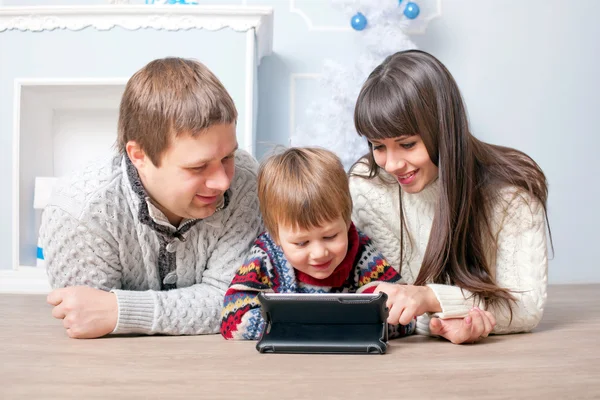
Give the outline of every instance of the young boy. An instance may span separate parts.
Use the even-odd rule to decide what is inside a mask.
[[[267,231],[257,238],[246,260],[236,273],[225,296],[220,333],[227,339],[259,339],[264,323],[260,310],[258,292],[293,293],[324,293],[343,292],[372,293],[380,282],[394,283],[400,281],[400,276],[373,246],[369,238],[357,230],[351,220],[352,203],[347,176],[338,157],[329,151],[317,148],[291,148],[266,160],[259,169],[258,182],[258,193],[260,208]],[[390,338],[414,333],[415,321],[407,326],[391,327]]]

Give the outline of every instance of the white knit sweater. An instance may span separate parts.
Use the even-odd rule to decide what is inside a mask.
[[[255,238],[263,229],[256,190],[257,163],[250,155],[240,150],[236,154],[236,172],[229,191],[229,203],[225,208],[196,223],[176,238],[159,233],[148,224],[141,222],[140,212],[148,211],[153,221],[171,231],[176,231],[158,209],[153,208],[147,197],[145,202],[132,190],[132,182],[140,182],[128,175],[127,163],[123,157],[117,156],[108,162],[91,166],[59,182],[43,214],[40,232],[50,282],[53,288],[80,285],[86,285],[116,293],[119,307],[117,325],[113,333],[174,334],[201,334],[218,333],[224,294],[237,268],[241,265]],[[171,290],[162,290],[164,280],[160,276],[160,249],[166,250],[175,269],[166,278],[175,288]]]
[[[534,328],[541,320],[546,299],[547,279],[547,243],[545,217],[540,201],[513,187],[507,187],[501,191],[500,199],[494,205],[492,228],[498,239],[498,248],[492,268],[498,285],[511,291],[517,302],[513,309],[512,323],[506,307],[488,308],[496,318],[497,324],[493,332],[499,334],[528,331]],[[400,270],[404,283],[413,284],[420,270],[432,226],[436,201],[439,197],[439,180],[434,181],[419,193],[413,194],[402,192],[402,200],[408,232],[411,236],[413,247],[405,249],[404,260],[400,267],[400,231],[399,192],[397,184],[385,184],[379,178],[369,180],[353,176],[349,181],[354,204],[353,219],[357,227],[368,235],[394,268]],[[429,284],[440,303],[443,312],[417,317],[417,333],[429,335],[429,321],[432,316],[447,318],[465,316],[474,305],[484,308],[477,299],[468,299],[471,293],[456,286]],[[410,243],[406,238],[404,243]]]

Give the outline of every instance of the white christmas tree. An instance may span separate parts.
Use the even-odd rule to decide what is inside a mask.
[[[344,65],[333,60],[325,61],[320,81],[320,85],[326,94],[312,103],[307,110],[307,123],[297,126],[290,140],[291,146],[319,146],[329,149],[338,155],[347,169],[368,150],[366,140],[357,135],[353,121],[353,115],[355,103],[362,85],[372,70],[388,56],[398,51],[417,48],[406,33],[419,17],[420,6],[418,1],[410,2],[406,0],[331,0],[332,4],[347,16],[355,30],[354,35],[358,36],[360,42],[364,48],[354,65]]]

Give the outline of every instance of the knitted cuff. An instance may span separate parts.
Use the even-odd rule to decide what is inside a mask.
[[[432,289],[438,300],[442,308],[442,312],[432,314],[432,316],[444,319],[447,318],[460,318],[465,317],[472,308],[476,306],[482,307],[481,306],[474,296],[469,298],[472,294],[467,290],[461,290],[461,288],[454,286],[438,284],[428,284],[427,286]]]
[[[151,291],[138,291],[116,290],[110,291],[116,294],[118,305],[118,319],[113,334],[121,334],[132,333],[149,334],[153,333],[152,329],[155,311],[155,302],[153,297]]]
[[[422,335],[431,336],[431,334],[429,328],[430,317],[426,314],[417,317],[416,324],[416,328],[415,333],[418,335]]]

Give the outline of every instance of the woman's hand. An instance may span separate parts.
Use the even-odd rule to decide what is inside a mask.
[[[427,286],[402,285],[398,284],[380,283],[375,290],[375,293],[382,292],[386,293],[388,297],[386,304],[389,310],[388,323],[395,325],[399,324],[403,325],[407,325],[416,317],[428,312],[438,312],[442,311],[438,300],[433,291]]]
[[[438,335],[443,337],[455,344],[474,343],[488,336],[496,325],[496,321],[494,317],[490,312],[482,310],[476,307],[469,312],[469,315],[463,318],[456,318],[446,319],[432,318],[429,325],[430,331],[432,335]]]

